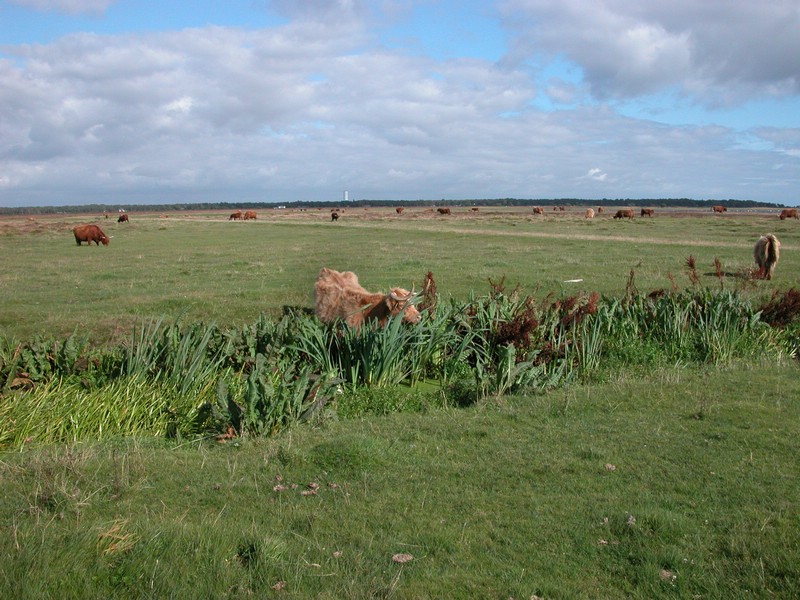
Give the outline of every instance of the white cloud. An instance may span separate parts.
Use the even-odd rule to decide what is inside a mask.
[[[597,181],[602,182],[607,179],[607,173],[604,173],[601,169],[597,168],[591,168],[586,175],[587,178]]]
[[[565,56],[579,65],[597,98],[626,98],[661,91],[677,85],[685,93],[709,105],[730,105],[755,97],[800,95],[800,13],[796,0],[702,0],[677,0],[670,2],[654,2],[647,0],[506,0],[501,7],[509,28],[516,32],[513,56],[518,60],[530,56]]]

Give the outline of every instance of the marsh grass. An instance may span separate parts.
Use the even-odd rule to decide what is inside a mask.
[[[605,296],[619,296],[631,269],[636,269],[638,289],[643,293],[672,287],[668,274],[673,273],[681,288],[690,284],[682,266],[687,255],[695,256],[700,287],[719,287],[713,260],[718,257],[727,272],[735,274],[752,264],[752,245],[761,234],[772,230],[781,240],[785,250],[772,282],[755,282],[746,294],[755,298],[800,285],[799,228],[765,216],[731,215],[718,223],[711,218],[658,216],[650,222],[618,223],[605,218],[589,223],[572,217],[528,220],[531,215],[499,212],[472,219],[437,220],[420,213],[401,219],[391,218],[367,220],[346,216],[337,224],[300,217],[240,223],[209,219],[212,215],[171,215],[170,219],[134,215],[129,226],[110,224],[107,233],[114,235],[108,247],[77,248],[69,230],[80,219],[57,215],[36,217],[53,228],[41,232],[0,236],[0,254],[14,258],[0,263],[0,329],[8,336],[27,341],[38,335],[63,338],[76,330],[94,340],[124,341],[139,323],[164,317],[171,322],[182,315],[190,322],[215,322],[232,328],[255,322],[263,312],[276,319],[285,305],[311,307],[314,281],[321,266],[356,271],[367,289],[385,290],[394,285],[421,288],[423,274],[433,270],[442,298],[464,301],[472,291],[485,289],[488,280],[505,276],[512,286],[519,283],[525,295],[570,295],[595,291]],[[745,288],[750,283],[744,277],[726,276],[725,289]]]
[[[472,297],[466,302],[436,302],[436,309],[414,327],[392,318],[384,328],[369,324],[356,330],[337,323],[326,325],[304,313],[290,313],[275,321],[263,317],[239,329],[223,330],[213,324],[156,321],[140,325],[124,346],[89,350],[87,344],[37,340],[29,344],[4,344],[0,360],[0,376],[6,383],[1,412],[0,446],[18,447],[30,442],[62,442],[105,438],[117,435],[268,435],[299,421],[317,420],[336,411],[336,400],[349,395],[373,399],[365,404],[367,412],[375,412],[374,398],[383,397],[388,406],[462,405],[512,393],[542,392],[578,381],[603,381],[622,371],[697,364],[727,366],[739,360],[771,360],[777,363],[797,356],[796,313],[789,327],[772,327],[760,319],[762,313],[735,292],[698,290],[644,297],[631,288],[623,299],[602,299],[596,294],[537,300],[514,291],[507,293],[501,284],[493,284],[489,295]],[[410,403],[401,391],[395,401],[366,390],[394,390],[401,386],[430,393],[428,400]],[[352,415],[356,400],[344,411]]]

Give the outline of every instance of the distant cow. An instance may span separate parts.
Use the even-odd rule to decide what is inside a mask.
[[[339,213],[334,211],[334,212],[331,213],[331,221],[338,221],[340,215],[339,214]]]
[[[727,208],[725,206],[721,205],[715,205],[711,207],[712,211],[716,213],[722,213],[727,212]]]
[[[414,294],[402,288],[392,288],[388,294],[367,292],[359,283],[354,272],[340,272],[324,267],[320,271],[314,288],[315,304],[315,312],[319,319],[327,323],[340,319],[350,326],[356,328],[369,321],[376,321],[383,326],[390,317],[402,314],[405,322],[418,323],[422,316],[413,304]]]
[[[600,206],[599,206],[597,210],[597,213],[600,214],[604,213],[604,207]]]
[[[593,219],[595,215],[595,213],[594,209],[590,208],[588,208],[585,213],[585,218],[588,219]]]
[[[617,211],[613,218],[616,219],[621,219],[625,218],[632,219],[634,218],[634,209],[622,209]]]
[[[642,208],[641,211],[640,216],[644,217],[645,216],[652,217],[654,214],[654,209],[650,209]]]
[[[243,219],[246,220],[256,220],[257,218],[257,213],[254,211],[245,211]]]
[[[127,214],[121,214],[118,218],[118,223],[129,222],[129,218]]]
[[[786,220],[784,219],[791,218],[798,219],[798,211],[795,207],[791,209],[786,209],[782,210],[779,216],[781,220]]]
[[[243,214],[241,210],[240,210],[233,213],[229,216],[229,220],[240,220],[243,218]]]
[[[544,214],[544,211],[542,207],[534,207],[533,210],[533,214],[537,214],[542,215]]]
[[[754,247],[754,259],[759,269],[758,273],[758,277],[764,279],[770,280],[779,260],[780,248],[780,241],[772,234],[768,234],[759,238]]]
[[[73,228],[74,235],[77,245],[81,245],[82,242],[87,242],[87,245],[91,245],[92,242],[99,246],[100,244],[107,245],[109,244],[109,239],[98,226],[91,224],[84,225],[79,225]]]
[[[400,215],[401,214],[404,212],[404,208],[402,207],[398,207],[394,210],[396,210],[396,214]]]
[[[471,210],[473,212],[479,212],[479,207],[471,207],[470,211]]]
[[[452,213],[451,212],[450,208],[437,208],[437,212],[442,215],[449,215]]]

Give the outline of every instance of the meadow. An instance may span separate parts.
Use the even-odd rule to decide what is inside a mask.
[[[800,553],[795,532],[800,521],[798,330],[793,290],[800,287],[800,226],[768,212],[657,211],[655,218],[617,222],[608,214],[589,222],[578,209],[536,217],[526,209],[483,208],[477,213],[456,209],[451,219],[414,209],[399,217],[390,209],[349,210],[334,224],[323,211],[274,211],[242,224],[218,212],[160,215],[131,213],[130,224],[61,215],[0,221],[0,328],[2,373],[0,499],[0,596],[21,598],[180,597],[461,598],[798,597]],[[382,331],[355,335],[321,328],[297,309],[310,307],[314,279],[321,266],[355,271],[368,289],[421,286],[428,271],[434,274],[441,309],[412,333],[397,321]],[[768,231],[782,239],[782,257],[772,281],[752,279],[752,244]],[[112,238],[109,247],[76,247],[70,231],[77,222],[98,222]],[[758,308],[777,298],[783,321],[769,324]],[[505,325],[530,326],[528,346]],[[399,342],[412,363],[385,358]],[[18,377],[23,357],[40,376]],[[276,400],[292,418],[272,414]]]
[[[355,271],[368,289],[385,290],[394,285],[420,288],[428,271],[433,272],[442,297],[462,298],[489,290],[489,281],[505,278],[508,285],[539,296],[595,291],[608,296],[622,295],[633,269],[638,290],[670,289],[689,285],[684,261],[693,254],[702,286],[719,287],[713,260],[720,259],[729,289],[747,288],[747,293],[764,294],[798,285],[800,278],[800,229],[795,221],[779,221],[776,212],[745,212],[715,216],[706,211],[659,210],[653,219],[613,220],[611,210],[589,222],[580,210],[535,216],[527,208],[484,208],[478,214],[455,208],[452,217],[435,216],[422,209],[409,210],[399,218],[392,209],[346,210],[339,221],[332,224],[325,211],[263,211],[258,221],[228,222],[226,213],[131,214],[131,222],[119,224],[100,215],[16,217],[0,219],[0,252],[7,258],[0,267],[0,331],[25,340],[35,334],[66,335],[77,329],[101,340],[128,332],[143,319],[184,315],[190,319],[237,325],[254,321],[261,312],[279,316],[284,305],[312,307],[312,287],[321,266]],[[753,283],[737,276],[753,266],[752,247],[758,236],[772,232],[782,241],[783,253],[775,281]],[[70,231],[75,223],[97,222],[112,238],[108,247],[77,247]]]

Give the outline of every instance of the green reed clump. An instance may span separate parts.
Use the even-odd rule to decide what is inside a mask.
[[[271,367],[266,361],[264,355],[258,355],[256,362],[246,379],[219,380],[213,401],[205,403],[200,412],[205,415],[206,427],[217,432],[230,432],[236,435],[268,435],[296,422],[306,421],[319,417],[336,392],[338,382],[334,379],[313,373],[309,365],[287,364],[281,369]]]
[[[153,436],[194,435],[201,432],[198,428],[197,411],[205,398],[210,398],[214,388],[198,384],[193,394],[187,395],[173,387],[154,380],[147,381],[132,377],[124,377],[91,389],[78,382],[59,379],[50,381],[25,392],[16,392],[5,397],[0,405],[0,448],[16,447],[33,442],[50,443],[108,439],[123,436]]]
[[[735,292],[691,289],[680,293],[607,300],[602,306],[599,317],[603,320],[606,340],[603,358],[611,364],[659,365],[690,363],[728,364],[737,358],[778,357],[792,354],[784,336],[761,320],[759,312]]]
[[[326,324],[303,312],[291,312],[274,321],[262,315],[256,322],[237,329],[222,329],[213,324],[154,321],[142,323],[123,346],[96,348],[74,334],[62,342],[38,339],[25,345],[0,339],[0,395],[0,446],[18,445],[27,440],[74,440],[125,434],[184,435],[228,433],[264,436],[299,421],[318,417],[342,394],[357,394],[361,390],[388,390],[438,382],[440,394],[462,404],[496,395],[556,388],[575,380],[592,381],[629,368],[653,368],[695,363],[725,365],[739,359],[779,360],[796,355],[798,346],[795,327],[771,327],[754,307],[734,292],[693,288],[687,291],[644,295],[632,290],[621,299],[600,299],[596,293],[538,300],[504,289],[502,280],[485,296],[472,296],[464,302],[437,300],[416,326],[391,318],[383,328],[371,323],[355,330],[340,323]]]

